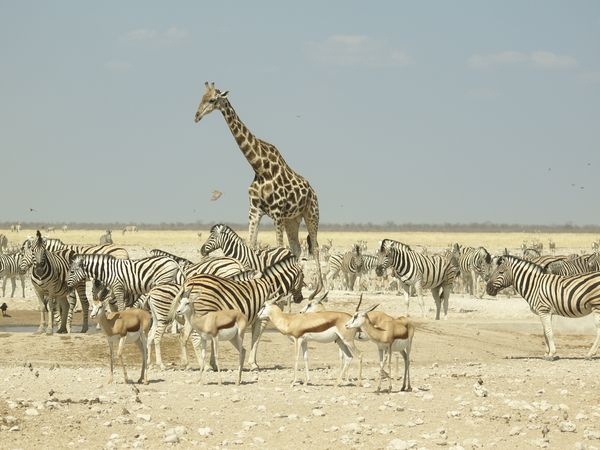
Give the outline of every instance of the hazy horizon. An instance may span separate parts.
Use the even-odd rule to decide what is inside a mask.
[[[600,224],[600,211],[594,207],[600,187],[600,2],[529,1],[433,3],[384,2],[368,9],[362,2],[244,3],[211,3],[101,2],[0,2],[0,94],[1,148],[2,161],[0,222],[86,223],[142,223],[247,222],[248,187],[254,176],[218,111],[195,124],[193,120],[206,80],[229,92],[229,99],[253,134],[277,146],[291,167],[308,179],[318,194],[322,223],[420,223],[576,224]],[[212,190],[224,192],[219,201],[209,201]]]

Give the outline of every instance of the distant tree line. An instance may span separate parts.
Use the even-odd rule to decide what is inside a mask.
[[[327,231],[366,231],[389,232],[407,232],[411,231],[422,232],[509,232],[544,233],[562,232],[571,233],[600,233],[600,225],[575,225],[571,223],[546,225],[498,224],[488,222],[480,223],[459,223],[427,224],[407,223],[399,224],[392,222],[387,222],[382,224],[364,223],[347,223],[343,224],[331,223],[320,223],[320,230]],[[55,227],[58,231],[65,223],[70,230],[77,229],[102,229],[121,230],[126,226],[134,223],[101,223],[79,222],[58,223],[42,222],[21,222],[22,229],[38,229],[43,230],[49,227]],[[174,222],[170,223],[135,223],[139,230],[201,230],[208,229],[217,222],[206,222],[198,221],[193,223]],[[247,223],[226,223],[236,230],[247,230]],[[0,230],[7,230],[16,222],[0,222]],[[261,224],[261,229],[273,230],[273,224],[265,220],[265,225]]]

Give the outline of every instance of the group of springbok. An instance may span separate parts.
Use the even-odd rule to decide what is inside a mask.
[[[410,353],[415,326],[407,317],[393,317],[381,311],[374,311],[378,304],[361,311],[362,293],[354,314],[338,311],[327,311],[322,303],[328,297],[326,292],[321,298],[311,301],[298,313],[284,313],[278,303],[281,298],[273,298],[264,304],[258,314],[258,320],[270,320],[276,329],[293,340],[295,347],[295,357],[293,387],[298,381],[298,367],[301,354],[304,360],[305,384],[310,382],[308,363],[308,342],[327,343],[336,343],[339,347],[341,367],[336,382],[336,387],[344,380],[349,383],[348,369],[354,356],[359,358],[358,384],[362,384],[362,355],[355,345],[355,340],[370,340],[376,344],[379,357],[379,376],[377,388],[379,393],[383,378],[389,379],[388,393],[392,388],[391,353],[401,354],[404,360],[404,371],[402,391],[411,391],[410,376]],[[200,371],[200,383],[205,370],[206,343],[211,342],[218,375],[218,384],[222,383],[218,355],[219,341],[230,341],[239,353],[239,361],[236,384],[240,383],[246,351],[243,346],[244,334],[248,325],[246,317],[237,310],[223,310],[197,315],[194,310],[194,298],[190,298],[190,290],[178,295],[171,306],[175,317],[184,320],[184,335],[196,331],[201,338]],[[126,384],[128,380],[122,354],[125,343],[136,343],[142,355],[142,367],[139,381],[148,384],[147,371],[147,336],[151,322],[151,314],[142,309],[133,308],[114,313],[106,312],[104,302],[95,302],[91,316],[97,319],[108,340],[110,352],[110,374],[108,382],[112,382],[114,352],[113,345],[118,342],[117,356],[121,362]],[[396,355],[396,372],[398,372],[398,355]],[[387,356],[388,371],[384,370]]]

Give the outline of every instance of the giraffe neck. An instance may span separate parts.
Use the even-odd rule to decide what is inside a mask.
[[[256,174],[263,175],[267,172],[264,162],[268,161],[286,164],[280,154],[274,146],[261,145],[261,143],[250,131],[241,120],[228,100],[225,98],[225,104],[221,111],[237,144]]]

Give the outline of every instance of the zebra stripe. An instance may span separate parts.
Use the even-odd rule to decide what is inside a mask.
[[[477,290],[480,278],[484,279],[488,276],[492,259],[488,251],[483,247],[474,248],[472,247],[462,247],[456,243],[453,248],[452,257],[456,258],[461,275],[466,274],[471,278],[467,284],[469,293],[480,298],[484,294],[478,295]]]
[[[346,283],[346,288],[351,291],[353,291],[357,276],[361,278],[362,274],[363,260],[361,248],[357,243],[353,247],[352,251],[345,253],[343,259],[342,258],[341,270],[344,276]]]
[[[39,332],[43,332],[45,328],[47,334],[52,334],[54,323],[54,311],[58,311],[60,317],[58,333],[71,332],[72,317],[76,302],[75,290],[80,297],[83,311],[83,323],[82,332],[86,332],[88,328],[88,317],[89,305],[85,292],[85,283],[75,283],[69,286],[67,279],[70,264],[76,255],[71,249],[63,249],[56,252],[47,251],[43,238],[38,230],[36,240],[24,247],[24,252],[20,264],[20,269],[25,272],[32,265],[31,282],[39,301],[41,314]]]
[[[201,246],[201,254],[205,256],[218,249],[221,249],[224,255],[239,260],[246,269],[252,269],[262,271],[275,263],[294,255],[289,249],[279,247],[267,249],[255,250],[244,243],[237,233],[228,226],[223,224],[217,224],[212,227],[210,231],[210,235],[205,243]]]
[[[597,271],[599,270],[598,261],[596,254],[584,255],[570,260],[566,259],[560,262],[560,268],[558,271],[558,275],[566,277]]]
[[[296,257],[291,256],[265,269],[259,278],[246,281],[234,281],[210,275],[199,275],[186,280],[182,289],[182,295],[193,300],[196,314],[205,314],[211,311],[231,309],[239,310],[252,326],[252,350],[249,358],[253,366],[257,367],[256,362],[256,351],[259,338],[266,323],[256,320],[258,312],[264,303],[270,298],[291,293],[296,303],[302,301],[302,293],[303,273]],[[186,340],[191,332],[197,356],[199,351],[200,339],[198,334],[188,329],[186,333]],[[172,319],[178,304],[178,301],[174,301],[169,315]]]
[[[596,339],[586,357],[591,357],[596,353],[600,340],[600,272],[595,272],[567,277],[545,273],[543,268],[531,262],[512,256],[504,256],[496,259],[493,265],[493,272],[486,286],[488,294],[495,295],[502,289],[512,285],[518,294],[522,296],[528,303],[532,312],[540,317],[544,332],[547,348],[546,357],[554,359],[556,351],[552,328],[552,315],[576,318],[585,316],[593,312],[596,326]]]
[[[5,297],[6,285],[8,279],[10,279],[12,286],[11,298],[14,298],[14,294],[16,289],[16,280],[17,276],[21,280],[22,293],[22,297],[25,298],[25,274],[28,272],[21,270],[20,263],[23,256],[22,256],[21,252],[13,255],[6,255],[0,254],[0,278],[3,278],[3,297]]]
[[[204,274],[210,274],[226,278],[230,278],[240,274],[246,271],[246,269],[239,260],[229,257],[205,257],[201,262],[190,265],[183,269],[183,274],[186,280],[194,276]]]
[[[445,319],[447,316],[449,296],[459,269],[447,259],[441,256],[425,256],[408,249],[396,241],[383,240],[380,246],[379,253],[379,264],[376,270],[377,274],[381,276],[387,267],[392,267],[401,281],[408,285],[414,285],[417,291],[422,312],[425,316],[422,294],[422,289],[427,288],[431,290],[436,304],[436,320],[440,320],[440,313],[443,302]],[[408,313],[410,297],[406,288],[405,297]]]
[[[116,246],[111,244],[95,245],[64,244],[60,239],[51,239],[47,238],[45,241],[46,248],[50,251],[54,251],[62,249],[69,249],[78,254],[96,254],[109,255],[119,259],[129,259],[129,254],[125,248]]]
[[[77,255],[72,262],[68,276],[68,284],[72,286],[87,279],[99,280],[104,286],[108,287],[117,300],[118,310],[123,310],[126,305],[125,301],[126,295],[137,296],[147,293],[156,285],[175,281],[177,277],[181,276],[179,264],[167,257],[151,257],[135,260],[128,260],[118,259],[110,255],[90,254],[88,255]]]
[[[329,257],[328,262],[328,269],[324,281],[324,290],[330,289],[331,283],[338,275],[341,270],[343,258],[344,258],[344,254],[334,254]]]
[[[168,257],[174,260],[183,268],[193,264],[192,261],[189,260],[185,258],[181,257],[160,249],[153,249],[149,252],[151,256],[163,256]]]

